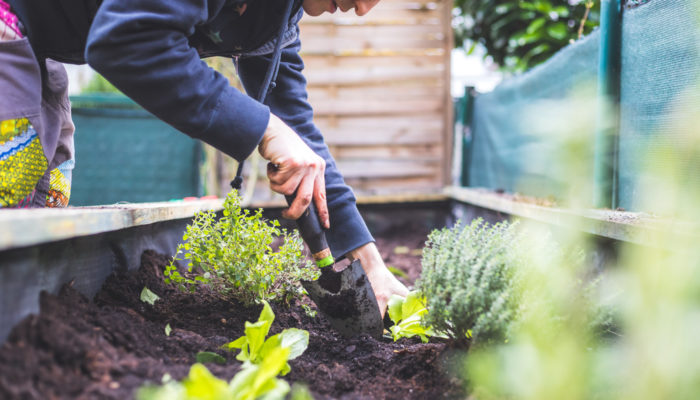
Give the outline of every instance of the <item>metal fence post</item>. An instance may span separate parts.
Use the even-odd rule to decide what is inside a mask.
[[[608,208],[614,209],[618,205],[617,190],[617,152],[619,128],[620,79],[621,69],[621,33],[622,19],[621,0],[601,0],[601,36],[600,57],[598,77],[598,110],[594,152],[594,192],[593,207]]]

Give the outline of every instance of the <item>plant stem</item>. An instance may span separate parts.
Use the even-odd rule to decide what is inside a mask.
[[[585,3],[585,5],[586,9],[583,17],[580,23],[578,31],[578,39],[581,39],[586,21],[587,21],[589,13],[594,4],[594,1],[589,1]]]

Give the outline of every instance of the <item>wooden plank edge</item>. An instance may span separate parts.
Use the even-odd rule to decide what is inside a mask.
[[[418,192],[414,193],[406,193],[386,195],[357,195],[357,205],[396,204],[423,203],[442,202],[450,200],[448,195],[444,193],[423,193]],[[254,201],[250,208],[280,208],[288,206],[281,197],[277,195],[275,199],[262,201]]]
[[[58,241],[75,237],[97,234],[165,221],[190,218],[197,212],[209,210],[221,210],[223,206],[223,199],[192,200],[190,201],[139,203],[81,207],[72,207],[61,209],[14,209],[0,210],[0,225],[4,226],[0,233],[0,251]]]
[[[511,199],[503,195],[487,189],[469,188],[450,186],[444,189],[445,195],[455,201],[503,213],[520,218],[527,219],[567,228],[576,228],[587,233],[612,239],[627,242],[653,247],[659,247],[659,235],[674,235],[679,239],[675,241],[664,240],[665,243],[688,242],[688,240],[700,241],[700,226],[690,223],[666,219],[645,213],[624,211],[597,209],[574,210],[555,207],[549,207]]]

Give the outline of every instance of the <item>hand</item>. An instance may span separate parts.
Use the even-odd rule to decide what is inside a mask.
[[[375,244],[371,242],[349,252],[349,259],[359,259],[375,294],[381,315],[384,317],[390,297],[394,294],[404,297],[408,295],[409,291],[387,268]]]
[[[287,209],[282,212],[283,217],[296,220],[300,217],[313,199],[322,225],[326,230],[330,227],[325,188],[325,160],[311,150],[301,138],[288,126],[274,114],[270,114],[270,120],[258,149],[262,157],[269,161],[267,172],[271,189],[279,194],[290,195],[296,193],[296,197]]]

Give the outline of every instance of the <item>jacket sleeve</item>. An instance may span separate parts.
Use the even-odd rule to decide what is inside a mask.
[[[350,187],[346,185],[342,176],[319,130],[313,122],[313,111],[307,100],[306,80],[302,74],[303,62],[299,55],[300,43],[298,38],[294,43],[282,50],[280,66],[275,88],[269,94],[266,101],[271,111],[297,132],[310,147],[326,161],[325,178],[331,228],[325,233],[331,250],[335,257],[339,257],[364,244],[374,241],[357,208],[355,197]],[[271,55],[241,58],[238,63],[239,75],[248,93],[257,93],[265,74],[266,68],[271,59]]]
[[[258,146],[269,120],[269,108],[257,102],[229,85],[227,79],[203,63],[195,49],[190,46],[187,38],[194,33],[195,26],[206,22],[222,8],[225,0],[175,0],[159,1],[125,0],[104,0],[94,19],[88,37],[85,58],[91,66],[124,93],[159,118],[192,137],[203,140],[241,162]]]

